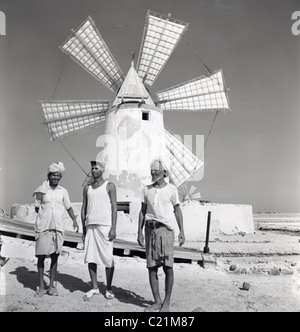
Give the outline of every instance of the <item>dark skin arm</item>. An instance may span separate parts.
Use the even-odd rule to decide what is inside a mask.
[[[116,238],[116,234],[117,216],[117,206],[116,189],[115,185],[111,182],[108,182],[107,187],[107,191],[110,198],[111,206],[111,213],[112,223],[110,231],[108,237],[109,235],[109,240],[112,241]]]
[[[178,204],[174,206],[174,212],[175,216],[179,229],[180,232],[178,236],[179,246],[183,246],[183,245],[185,242],[185,236],[183,226],[183,219],[182,212],[180,208],[179,204]]]
[[[73,225],[74,231],[75,229],[78,234],[79,229],[78,222],[77,224],[76,217],[72,208],[71,206],[67,211],[70,217],[73,221]]]
[[[148,206],[144,203],[142,203],[140,212],[139,213],[139,217],[138,232],[138,236],[137,240],[139,245],[142,247],[146,246],[145,245],[145,241],[143,233],[143,229],[145,224],[145,218],[147,207]]]
[[[82,239],[84,243],[85,240],[86,232],[86,228],[85,223],[86,217],[87,199],[87,194],[88,186],[85,186],[83,190],[83,201],[81,211],[81,217],[83,232]]]

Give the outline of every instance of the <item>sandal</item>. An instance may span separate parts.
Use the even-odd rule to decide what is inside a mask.
[[[115,296],[112,292],[111,290],[106,290],[105,297],[105,298],[109,300],[114,298]]]
[[[40,289],[38,286],[34,296],[37,297],[42,297],[48,292],[44,289]]]
[[[100,293],[99,289],[91,289],[91,290],[86,293],[85,294],[83,298],[85,300],[83,301],[87,301],[91,299],[94,295],[99,295]]]

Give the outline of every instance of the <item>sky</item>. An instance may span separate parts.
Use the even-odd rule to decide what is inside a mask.
[[[32,191],[46,178],[48,165],[55,161],[63,161],[67,169],[60,184],[68,189],[71,200],[76,203],[82,201],[82,183],[85,177],[84,173],[58,142],[49,142],[43,122],[39,100],[114,100],[114,94],[65,55],[58,47],[90,14],[125,75],[130,66],[132,52],[138,54],[147,9],[190,23],[189,29],[150,90],[153,93],[208,73],[203,63],[212,71],[222,68],[229,93],[231,112],[218,113],[204,151],[205,166],[203,180],[186,184],[194,185],[201,194],[202,199],[217,203],[240,204],[251,204],[254,212],[300,212],[300,37],[297,33],[297,21],[292,20],[292,14],[300,9],[300,1],[292,0],[77,0],[0,0],[0,11],[6,15],[6,35],[0,35],[0,207],[9,213],[12,203],[33,203]],[[164,119],[166,127],[183,138],[186,135],[204,135],[207,139],[215,114],[211,112],[188,113],[184,112],[165,112]],[[63,139],[63,144],[84,170],[89,171],[89,161],[95,159],[99,151],[96,145],[97,138],[103,134],[104,126]]]

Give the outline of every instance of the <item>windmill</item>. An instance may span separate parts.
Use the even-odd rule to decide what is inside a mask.
[[[105,161],[110,179],[116,184],[118,192],[118,200],[127,201],[139,197],[142,185],[150,181],[149,167],[150,161],[156,158],[160,158],[167,162],[170,169],[170,180],[178,187],[202,168],[203,162],[171,132],[165,128],[163,118],[164,111],[184,111],[191,112],[229,110],[229,104],[222,70],[177,85],[157,93],[157,99],[155,103],[148,90],[154,83],[188,27],[187,23],[148,10],[145,23],[142,40],[136,67],[132,60],[129,72],[125,76],[113,56],[91,17],[87,18],[60,47],[62,51],[113,92],[117,94],[111,106],[109,101],[105,100],[91,101],[41,101],[44,123],[48,130],[50,141],[60,140],[67,136],[105,124],[105,135],[96,143],[102,148],[96,159]]]

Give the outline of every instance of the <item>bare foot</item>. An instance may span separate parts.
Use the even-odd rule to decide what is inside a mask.
[[[163,303],[163,305],[161,307],[160,312],[170,312],[170,310],[169,303]]]
[[[159,311],[161,309],[162,305],[162,303],[155,303],[149,307],[148,307],[143,311],[146,312],[152,312]]]

